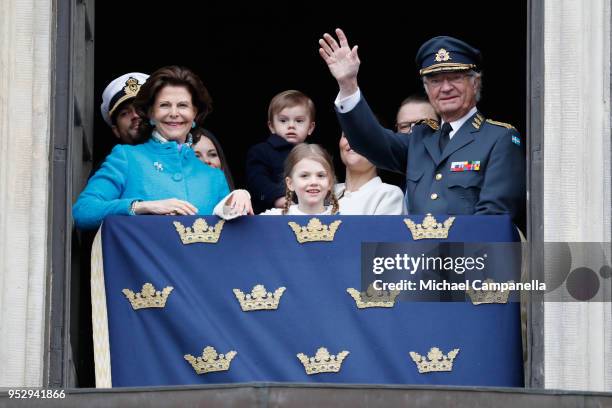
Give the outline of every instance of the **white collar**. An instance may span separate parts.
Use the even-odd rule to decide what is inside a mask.
[[[354,191],[346,191],[346,183],[339,183],[336,187],[335,192],[338,197],[347,196],[361,192],[365,192],[372,189],[376,188],[378,185],[382,184],[382,180],[378,175],[364,184],[358,189]]]
[[[326,206],[324,212],[316,214],[309,214],[302,212],[299,208],[297,204],[294,204],[290,206],[288,213],[288,215],[305,215],[309,216],[318,215],[331,215],[332,206]]]
[[[161,144],[169,143],[170,141],[168,140],[160,134],[157,130],[153,130],[151,135],[152,139]],[[193,142],[193,138],[190,132],[187,136],[185,144],[190,147],[192,146]],[[177,142],[176,142],[179,146],[181,144]]]
[[[459,119],[455,121],[449,122],[453,130],[449,133],[449,138],[450,136],[451,140],[454,135],[469,118],[474,115],[477,111],[477,107],[475,105],[468,113]],[[442,125],[446,122],[442,121],[440,125],[441,129]]]

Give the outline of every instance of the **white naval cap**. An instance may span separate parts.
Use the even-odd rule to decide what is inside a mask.
[[[104,90],[102,96],[101,113],[106,123],[110,126],[112,126],[111,117],[116,108],[122,103],[127,100],[135,97],[143,84],[148,79],[149,75],[138,72],[133,72],[122,75],[110,82]]]

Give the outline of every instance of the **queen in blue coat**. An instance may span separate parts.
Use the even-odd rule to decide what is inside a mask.
[[[137,110],[143,118],[142,133],[150,136],[145,143],[138,145],[117,145],[112,151],[100,168],[90,180],[72,208],[76,227],[83,229],[97,228],[107,215],[130,215],[147,214],[170,215],[211,215],[216,204],[223,200],[240,212],[252,213],[249,194],[244,190],[236,190],[231,195],[223,171],[208,166],[200,161],[191,148],[189,131],[196,126],[201,126],[211,107],[211,99],[201,80],[189,69],[176,66],[169,66],[157,70],[140,89],[134,103]]]

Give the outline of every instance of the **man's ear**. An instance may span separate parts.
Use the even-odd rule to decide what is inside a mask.
[[[116,125],[112,125],[111,129],[114,135],[117,139],[121,139],[121,137],[118,129]]]
[[[474,81],[474,90],[476,93],[480,91],[481,85],[481,77],[476,77]]]
[[[309,126],[308,133],[309,137],[311,135],[315,128],[316,123],[313,121],[312,121]]]

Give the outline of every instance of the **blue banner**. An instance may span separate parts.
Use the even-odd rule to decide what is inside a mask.
[[[519,303],[490,304],[418,302],[396,301],[393,307],[359,309],[347,288],[361,289],[361,247],[363,242],[412,242],[412,236],[402,216],[319,216],[324,225],[340,219],[333,241],[299,243],[289,221],[305,226],[311,218],[286,216],[244,217],[224,224],[217,243],[183,243],[173,221],[190,228],[198,217],[139,216],[135,217],[107,217],[102,230],[102,242],[113,386],[145,386],[263,381],[270,382],[295,382],[474,385],[481,386],[523,386],[523,374]],[[445,242],[512,242],[518,238],[508,216],[457,216]],[[284,288],[277,310],[243,311],[234,290],[249,294],[256,285],[263,285],[268,293]],[[325,347],[332,356],[347,350],[338,372],[308,375],[297,354],[313,357],[320,347]],[[206,346],[211,346],[220,354],[236,351],[228,370],[197,374],[185,356],[201,357]],[[126,293],[140,292],[145,283],[151,283],[157,292],[171,287],[164,307],[134,309]],[[431,369],[431,358],[436,358],[436,347],[445,355],[439,363],[453,366],[450,371],[419,372],[414,352],[425,360],[420,369]],[[214,217],[203,217],[212,227],[220,221]],[[409,216],[416,222],[421,222],[423,216]]]

